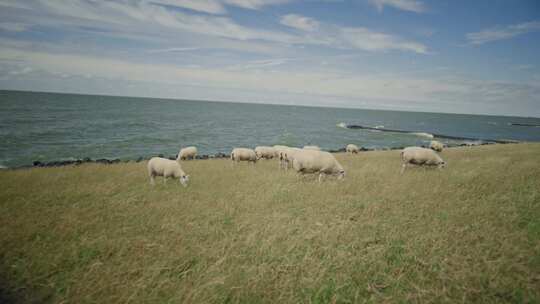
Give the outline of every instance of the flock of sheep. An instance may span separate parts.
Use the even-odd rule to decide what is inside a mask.
[[[279,145],[272,146],[259,146],[254,149],[244,148],[237,148],[233,149],[230,155],[231,160],[234,164],[242,161],[255,163],[260,159],[278,159],[280,168],[285,170],[292,168],[299,174],[319,174],[319,182],[327,175],[335,176],[339,179],[345,178],[345,170],[331,153],[323,151],[317,146],[305,146],[302,148],[297,148]],[[178,178],[181,184],[186,187],[190,177],[183,170],[180,164],[180,160],[185,160],[194,159],[197,154],[197,147],[187,147],[181,149],[176,160],[172,160],[158,157],[154,157],[150,159],[147,166],[151,184],[154,185],[156,176],[163,176],[165,184],[167,177]],[[417,147],[408,147],[402,150],[401,154],[402,164],[401,174],[410,165],[420,165],[435,166],[439,168],[445,167],[446,163],[442,159],[435,151],[441,152],[443,148],[443,144],[437,141],[431,141],[429,148]],[[346,152],[352,154],[358,153],[360,149],[355,144],[349,144],[346,148]]]

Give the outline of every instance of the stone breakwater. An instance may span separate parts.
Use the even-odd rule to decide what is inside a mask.
[[[44,161],[34,161],[32,166],[24,166],[18,168],[33,167],[56,167],[72,165],[79,165],[87,163],[108,164],[126,163],[133,162],[140,162],[149,160],[153,156],[149,157],[142,157],[130,160],[122,160],[117,158],[113,159],[102,158],[98,159],[93,159],[88,157],[81,159],[52,161],[48,162]],[[229,158],[230,156],[224,153],[218,153],[214,155],[197,155],[194,159],[200,159]],[[171,160],[175,160],[178,156],[166,156],[162,154],[157,155],[157,157],[167,158]]]
[[[88,163],[105,164],[105,165],[123,163],[148,161],[152,156],[148,156],[144,157],[142,156],[135,159],[122,160],[117,158],[113,159],[104,158],[94,159],[88,157],[80,159],[68,160],[42,161],[35,160],[31,165],[23,166],[15,168],[2,168],[5,169],[13,169],[39,167],[57,167],[73,165],[79,165]],[[229,158],[231,155],[221,152],[211,155],[197,155],[194,159],[200,160]],[[449,145],[448,148],[457,147],[471,146],[495,144],[494,142],[469,142],[453,145]],[[372,148],[361,147],[359,152],[377,151],[400,150],[406,147]],[[341,148],[339,149],[331,149],[326,151],[333,153],[342,153],[346,152],[345,148]],[[156,156],[166,158],[173,160],[177,159],[177,155],[173,156],[166,156],[162,154],[154,155]]]

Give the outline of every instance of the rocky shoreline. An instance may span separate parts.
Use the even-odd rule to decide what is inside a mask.
[[[113,159],[104,158],[94,159],[87,157],[80,159],[69,160],[43,161],[36,160],[30,165],[8,168],[3,169],[18,169],[42,167],[59,167],[73,165],[79,165],[88,163],[105,164],[105,165],[123,163],[136,162],[136,163],[148,160],[154,156],[147,156],[145,157],[141,156],[136,159],[122,160],[117,158]],[[229,158],[231,155],[220,152],[212,155],[198,155],[194,158],[200,160],[213,159],[218,159]],[[377,151],[400,150],[405,147],[374,148],[369,148],[361,147],[360,152]],[[448,148],[472,146],[495,144],[494,142],[481,142],[479,143],[465,143],[448,146]],[[344,147],[339,149],[334,149],[328,150],[328,152],[335,153],[342,153],[346,152]],[[162,157],[174,160],[178,156],[166,156],[160,153],[157,157]]]

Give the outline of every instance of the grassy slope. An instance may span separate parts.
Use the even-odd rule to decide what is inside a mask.
[[[445,171],[413,169],[400,176],[399,151],[361,153],[355,156],[336,155],[348,172],[345,182],[330,180],[319,185],[313,178],[298,179],[292,172],[280,172],[275,161],[260,161],[255,167],[244,164],[232,169],[228,160],[186,161],[183,168],[192,176],[190,187],[184,188],[171,180],[166,186],[159,182],[153,189],[148,183],[144,163],[109,165],[86,164],[78,167],[46,168],[0,172],[0,289],[5,300],[91,302],[256,302],[402,302],[513,302],[540,301],[540,144],[518,144],[449,149],[442,154],[450,166]]]

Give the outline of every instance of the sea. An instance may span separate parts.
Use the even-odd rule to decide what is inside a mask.
[[[229,154],[234,147],[255,147],[259,145],[283,145],[299,147],[306,145],[318,145],[324,150],[340,150],[350,143],[369,149],[386,149],[417,145],[428,145],[431,140],[436,139],[448,145],[478,144],[500,140],[509,141],[540,141],[540,118],[432,113],[320,107],[239,103],[89,95],[10,91],[0,91],[0,168],[9,168],[31,166],[36,161],[46,162],[82,159],[86,158],[132,160],[158,155],[174,156],[181,147],[196,146],[200,155]]]

